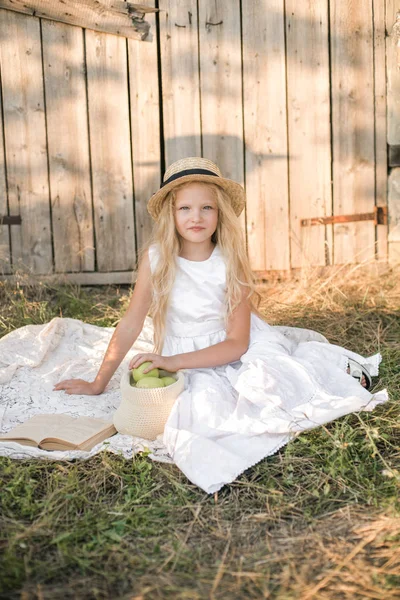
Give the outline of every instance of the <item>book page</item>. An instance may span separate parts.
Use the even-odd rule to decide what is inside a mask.
[[[37,445],[49,438],[54,441],[66,442],[65,447],[71,447],[78,446],[91,438],[112,427],[110,434],[111,436],[116,431],[112,426],[112,422],[106,422],[96,418],[82,416],[82,417],[75,418],[62,414],[45,414],[34,416],[26,422],[16,427],[6,434],[0,436],[0,439],[17,440],[21,438],[31,439],[35,441]]]
[[[42,415],[36,415],[25,422],[17,426],[8,432],[0,435],[0,439],[9,440],[27,439],[32,440],[38,445],[43,438],[55,431],[56,421],[49,422],[49,417],[60,417],[63,423],[67,422],[72,418],[67,416],[67,419],[64,419],[65,415],[50,415],[44,414]]]
[[[110,423],[104,427],[103,427],[101,431],[87,439],[78,445],[74,443],[64,442],[54,438],[49,437],[42,440],[39,447],[46,450],[64,450],[68,449],[91,450],[96,445],[116,433],[116,429],[112,423]]]
[[[44,449],[62,449],[62,445],[65,447],[77,448],[85,450],[89,450],[97,443],[116,433],[116,429],[112,423],[89,417],[80,417],[72,423],[63,428],[63,430],[58,432],[58,435],[52,434],[41,440],[40,447]]]

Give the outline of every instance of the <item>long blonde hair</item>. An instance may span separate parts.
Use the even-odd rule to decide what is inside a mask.
[[[248,288],[247,299],[252,307],[257,308],[260,301],[260,295],[256,290],[254,275],[251,269],[246,251],[245,242],[240,222],[233,209],[228,195],[222,188],[215,184],[204,182],[195,182],[206,187],[212,192],[218,208],[218,222],[216,230],[212,236],[211,241],[218,245],[226,264],[226,292],[225,311],[223,317],[227,326],[229,318],[242,299],[241,285]],[[156,244],[159,252],[159,259],[152,275],[153,294],[149,313],[152,317],[154,329],[154,352],[161,353],[165,336],[164,329],[171,291],[176,277],[177,263],[176,258],[182,249],[182,245],[175,226],[174,213],[177,192],[193,182],[185,182],[172,190],[164,200],[159,217],[146,244],[140,250],[139,260],[152,244]],[[259,298],[256,305],[254,297]]]

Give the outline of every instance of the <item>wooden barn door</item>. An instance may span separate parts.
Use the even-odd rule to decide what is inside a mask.
[[[160,180],[159,87],[157,65],[157,36],[153,35],[153,43],[144,44],[137,40],[45,19],[0,9],[1,70],[0,119],[0,217],[6,217],[0,225],[0,256],[2,273],[7,274],[19,268],[34,275],[77,274],[71,279],[81,283],[130,283],[136,268],[137,247],[146,239],[152,224],[146,209],[147,198],[158,188]],[[155,33],[155,14],[147,17]]]
[[[253,270],[260,276],[293,268],[386,260],[400,255],[399,166],[400,142],[398,116],[399,81],[397,37],[392,32],[396,17],[395,0],[368,0],[364,3],[341,0],[252,0],[158,0],[159,14],[148,14],[152,36],[145,42],[0,9],[0,216],[9,220],[0,225],[0,269],[5,276],[20,264],[35,274],[67,274],[80,283],[130,283],[136,274],[137,253],[148,238],[152,224],[145,205],[153,192],[159,187],[163,169],[184,156],[203,156],[215,161],[224,175],[245,185],[248,199],[241,221]],[[390,147],[390,174],[388,187],[387,142]],[[148,8],[154,10],[156,0],[145,0]]]
[[[385,0],[370,0],[366,3],[350,3],[345,0],[306,0],[300,3],[293,0],[260,0],[243,7],[244,136],[246,149],[246,180],[248,197],[247,224],[249,252],[254,268],[259,272],[312,266],[387,260],[387,200],[385,30]]]

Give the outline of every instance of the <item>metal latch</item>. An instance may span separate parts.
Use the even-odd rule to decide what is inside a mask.
[[[388,213],[387,206],[375,206],[373,212],[347,215],[339,215],[306,219],[301,220],[301,225],[304,226],[325,225],[358,221],[374,221],[374,225],[386,225],[388,222]]]
[[[0,216],[0,226],[3,225],[20,225],[21,223],[21,217],[22,216],[19,215],[15,216]]]

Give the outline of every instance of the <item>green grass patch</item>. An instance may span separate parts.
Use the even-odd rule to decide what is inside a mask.
[[[391,400],[370,413],[351,414],[299,436],[277,453],[254,466],[214,496],[207,495],[194,485],[173,465],[152,462],[144,453],[131,460],[104,451],[87,461],[60,462],[0,459],[1,486],[0,505],[0,597],[10,599],[158,599],[329,598],[334,599],[399,598],[400,578],[400,326],[398,273],[388,271],[385,276],[342,277],[310,282],[298,281],[263,285],[263,311],[271,322],[315,329],[326,335],[331,341],[364,354],[381,351],[385,359],[374,389],[388,388]],[[44,323],[56,316],[76,318],[101,326],[115,326],[129,303],[130,291],[128,287],[87,288],[75,286],[51,286],[39,284],[15,287],[0,283],[0,335],[30,323]]]

